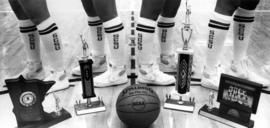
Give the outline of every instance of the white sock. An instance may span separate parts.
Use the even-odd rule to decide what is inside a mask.
[[[119,66],[126,65],[126,54],[128,53],[125,53],[125,36],[124,27],[122,22],[119,17],[117,17],[113,19],[105,22],[103,23],[106,35],[106,36],[108,40],[109,46],[108,44],[110,51],[110,62],[112,65]]]
[[[154,34],[155,30],[156,22],[152,20],[140,17],[138,20],[137,26],[136,28],[137,32],[137,36],[138,54],[138,63],[141,64],[151,64],[154,62],[153,53],[154,41],[153,43],[154,38]]]
[[[221,56],[222,51],[225,39],[226,36],[230,25],[231,19],[231,17],[229,16],[222,15],[215,12],[214,12],[209,22],[209,33],[208,40],[207,53],[206,62],[206,66],[213,67],[218,65],[218,62]]]
[[[49,63],[53,70],[60,71],[64,69],[63,54],[63,48],[60,36],[58,32],[58,28],[54,21],[50,18],[48,18],[40,24],[38,26],[40,36],[43,43],[44,49],[45,47],[45,52],[48,57],[50,63]]]
[[[160,16],[158,20],[157,27],[158,25],[158,39],[160,43],[161,53],[161,54],[170,55],[174,54],[173,43],[173,37],[172,39],[173,34],[173,30],[175,23],[174,18],[171,18]]]
[[[19,26],[21,34],[22,40],[23,38],[24,46],[25,50],[27,54],[28,61],[37,62],[41,62],[40,51],[40,40],[36,25],[29,19],[25,20],[20,20],[19,22]]]
[[[233,29],[234,41],[234,48],[233,52],[234,52],[233,60],[235,61],[239,61],[243,59],[246,55],[246,50],[247,52],[249,38],[251,33],[252,27],[254,21],[255,11],[253,10],[248,10],[240,8],[238,8],[234,15]]]
[[[90,29],[90,33],[91,37],[92,47],[91,51],[92,55],[97,56],[104,56],[105,54],[104,45],[105,47],[105,42],[104,31],[101,19],[97,16],[98,17],[88,17],[88,24]]]

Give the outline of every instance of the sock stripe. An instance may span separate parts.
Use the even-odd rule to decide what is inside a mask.
[[[123,25],[121,22],[120,24],[110,27],[105,28],[104,27],[105,31],[110,31],[116,29],[118,29],[124,26]]]
[[[114,29],[106,30],[104,31],[107,33],[113,33],[119,31],[121,31],[124,27],[125,26],[121,26],[119,27]]]
[[[35,26],[31,26],[27,27],[19,27],[21,33],[25,33],[35,31],[37,30],[37,27]]]
[[[254,17],[249,17],[239,16],[235,15],[233,20],[239,22],[254,22]]]
[[[137,24],[137,27],[148,29],[154,30],[156,28],[154,27],[148,26],[141,24]]]
[[[212,20],[211,19],[208,25],[210,27],[224,30],[228,30],[230,25],[230,24],[223,23],[218,21]]]
[[[97,26],[102,25],[102,21],[100,20],[96,21],[88,21],[88,25],[91,26]]]
[[[210,23],[212,24],[216,24],[220,26],[227,27],[229,27],[231,25],[227,23],[224,23],[210,19]]]
[[[55,26],[53,27],[47,31],[41,32],[40,30],[39,33],[41,35],[45,35],[50,33],[58,29],[58,28],[59,27]]]
[[[155,31],[155,27],[148,26],[140,24],[137,24],[136,30],[149,33],[154,33]]]
[[[150,33],[154,33],[155,31],[156,30],[151,30],[139,28],[137,26],[136,30],[138,31]]]
[[[175,26],[175,23],[170,23],[158,22],[157,26],[161,28],[170,28]]]
[[[52,24],[48,27],[42,30],[39,30],[39,33],[44,33],[51,30],[52,28],[57,27],[55,23]]]

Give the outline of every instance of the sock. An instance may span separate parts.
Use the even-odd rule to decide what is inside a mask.
[[[103,24],[100,18],[98,16],[96,17],[88,17],[88,23],[90,30],[91,39],[92,45],[92,52],[91,50],[92,55],[97,56],[103,56],[105,55],[104,44],[105,46],[104,32],[102,24]]]
[[[246,55],[246,52],[248,47],[248,43],[251,32],[255,14],[254,10],[248,10],[240,8],[239,7],[234,15],[233,30],[234,46],[233,50],[234,54],[233,59],[235,61],[239,61],[243,59]]]
[[[160,16],[158,20],[157,27],[158,25],[158,39],[160,43],[161,53],[161,54],[170,55],[174,54],[173,43],[173,38],[172,40],[173,32],[173,28],[175,24],[174,19],[175,18],[171,18]]]
[[[138,55],[138,63],[143,65],[147,64],[151,64],[154,62],[153,55],[152,56],[153,52],[154,42],[153,43],[154,37],[156,22],[152,20],[140,17],[138,20],[137,27],[136,26],[137,33],[137,37]]]
[[[24,45],[25,50],[27,54],[27,60],[33,62],[41,62],[40,51],[40,40],[36,25],[29,19],[25,20],[20,20],[19,22],[19,26],[22,39],[23,39]]]
[[[222,51],[225,39],[230,25],[231,17],[216,13],[215,11],[210,19],[208,26],[209,26],[209,33],[208,40],[207,53],[206,62],[206,66],[213,67],[218,65],[218,62],[221,56]]]
[[[44,48],[45,48],[44,52],[45,52],[48,58],[49,63],[52,68],[57,71],[61,71],[64,69],[63,54],[63,48],[60,36],[58,32],[58,28],[54,21],[50,18],[48,18],[40,24],[38,26],[40,36],[43,43]]]
[[[125,36],[124,27],[122,22],[119,17],[117,17],[115,18],[110,20],[103,23],[106,35],[107,38],[109,43],[110,59],[110,63],[113,65],[117,66],[121,66],[126,65],[126,61],[125,56],[126,56],[125,49]]]

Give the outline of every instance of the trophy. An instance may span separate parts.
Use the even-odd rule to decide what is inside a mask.
[[[244,127],[252,128],[254,125],[254,121],[250,119],[252,113],[256,114],[257,109],[261,92],[262,87],[263,88],[262,84],[257,83],[247,80],[228,75],[224,74],[221,74],[220,83],[218,92],[217,101],[221,103],[220,104],[219,108],[213,106],[214,95],[215,94],[211,92],[209,96],[209,101],[208,105],[204,105],[199,111],[199,114],[203,116],[217,121],[230,126],[240,128],[246,128]]]
[[[81,73],[82,81],[81,79],[83,93],[82,95],[83,99],[86,99],[86,103],[82,103],[81,100],[77,100],[74,106],[76,114],[79,115],[81,115],[89,113],[99,112],[107,110],[105,108],[104,102],[103,102],[101,97],[95,98],[92,97],[97,97],[96,96],[94,90],[94,86],[92,68],[93,60],[88,58],[88,54],[87,52],[88,46],[87,42],[83,39],[82,35],[80,36],[83,48],[83,55],[82,60],[79,60],[79,62]],[[91,99],[92,98],[92,101]]]
[[[12,101],[13,105],[14,106],[13,111],[16,117],[18,127],[21,128],[46,128],[58,123],[59,123],[71,117],[70,113],[69,113],[59,105],[60,100],[59,97],[55,97],[57,101],[56,104],[56,111],[54,112],[48,113],[43,110],[42,102],[44,101],[45,96],[47,92],[55,82],[53,81],[43,81],[36,79],[29,80],[25,80],[23,76],[22,75],[15,79],[9,79],[5,80],[5,82],[9,91],[9,94]]]
[[[192,33],[191,25],[190,22],[190,18],[191,10],[189,5],[187,4],[188,0],[186,2],[186,14],[183,28],[181,29],[183,44],[183,48],[177,50],[178,58],[176,81],[176,86],[175,90],[178,95],[177,99],[172,98],[171,94],[167,94],[166,96],[166,100],[164,106],[164,108],[177,110],[189,112],[193,112],[195,107],[195,98],[189,96],[190,86],[191,82],[192,68],[193,54],[193,50],[189,48],[189,44]]]

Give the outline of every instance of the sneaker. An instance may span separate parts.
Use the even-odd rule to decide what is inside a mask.
[[[170,55],[161,54],[160,57],[160,61],[159,68],[160,66],[160,71],[167,73],[170,73],[177,72],[177,62],[174,54]],[[192,67],[192,74],[196,73],[195,72],[195,65],[193,62]]]
[[[177,70],[177,64],[176,59],[174,54],[170,55],[161,54],[160,57],[160,62],[159,66],[161,71],[164,72],[168,72],[166,73],[172,72],[176,72]]]
[[[175,83],[176,81],[174,77],[170,75],[164,73],[160,71],[158,66],[153,64],[148,64],[150,65],[139,65],[138,82],[145,84],[163,85],[170,85]]]
[[[231,69],[234,73],[236,77],[241,77],[239,78],[247,79],[249,78],[248,73],[249,75],[248,65],[248,61],[245,59],[244,59],[240,61],[232,61],[231,65]]]
[[[98,76],[94,77],[94,86],[97,87],[105,87],[118,85],[127,83],[128,81],[126,71],[126,67],[124,66],[113,66],[110,64],[109,63],[108,69],[107,71]]]
[[[221,71],[219,66],[214,66],[216,67],[212,68],[205,66],[203,71],[202,76],[201,85],[204,87],[215,90],[218,90],[219,86],[220,77],[221,75]]]
[[[36,79],[43,80],[45,77],[45,72],[41,62],[38,62],[28,61],[26,65],[26,68],[19,74],[21,75],[26,79]]]
[[[94,62],[92,66],[93,73],[98,73],[105,72],[107,67],[106,64],[106,57],[104,56],[92,56],[93,62]],[[80,66],[75,67],[72,71],[72,75],[74,76],[76,76],[80,77],[81,75]]]
[[[51,71],[48,77],[43,80],[46,81],[55,81],[55,84],[51,87],[47,93],[48,94],[50,93],[59,91],[64,90],[69,88],[68,78],[67,77],[67,73],[65,71],[61,71],[57,72]]]

